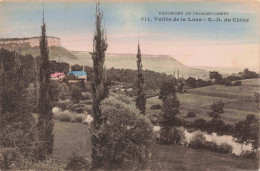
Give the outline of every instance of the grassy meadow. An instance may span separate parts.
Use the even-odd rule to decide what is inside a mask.
[[[224,154],[217,153],[205,150],[198,149],[193,149],[180,145],[172,145],[170,146],[154,144],[152,151],[152,158],[149,165],[149,170],[254,170],[259,167],[257,161],[244,159],[235,156]],[[66,163],[73,152],[80,156],[91,159],[91,145],[90,134],[87,128],[87,126],[79,123],[63,122],[55,121],[54,132],[54,156],[59,162],[62,167],[66,167]]]
[[[247,114],[254,114],[259,117],[256,107],[256,103],[254,101],[254,92],[259,91],[259,85],[260,79],[250,79],[246,80],[242,80],[242,86],[235,86],[215,85],[204,87],[192,89],[189,90],[189,93],[181,94],[177,94],[179,100],[181,105],[180,108],[180,114],[177,116],[191,122],[192,122],[196,119],[201,118],[208,120],[210,119],[207,114],[210,110],[210,105],[214,102],[218,101],[220,99],[225,103],[224,108],[224,113],[220,115],[225,123],[233,124],[238,121],[245,119]],[[161,100],[158,99],[158,96],[147,99],[147,114],[154,112],[160,112],[160,110],[151,110],[150,107],[155,104],[162,104]],[[189,111],[194,111],[198,117],[191,118],[187,118],[186,116]]]

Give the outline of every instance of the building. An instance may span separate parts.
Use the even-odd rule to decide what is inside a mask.
[[[70,71],[66,74],[69,75],[70,75],[70,74],[75,76],[76,78],[76,80],[86,80],[87,78],[87,73],[84,71]]]
[[[54,80],[61,80],[65,78],[65,74],[63,73],[56,73],[58,72],[51,74],[51,79]]]

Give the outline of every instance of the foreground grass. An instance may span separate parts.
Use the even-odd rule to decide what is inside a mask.
[[[53,153],[55,157],[57,157],[59,161],[63,162],[67,162],[67,159],[71,156],[73,152],[83,157],[90,158],[91,158],[91,148],[92,150],[90,139],[90,134],[87,128],[87,126],[82,124],[78,123],[63,122],[55,121],[54,130],[54,149]]]
[[[196,171],[209,170],[217,170],[221,171],[228,170],[257,170],[258,166],[258,161],[241,159],[241,158],[234,156],[225,154],[221,154],[205,150],[197,149],[199,150],[189,148],[179,145],[166,146],[162,145],[155,145],[152,152],[152,160],[150,163],[150,169],[153,170],[192,170]]]
[[[152,159],[149,166],[149,170],[255,170],[258,168],[257,161],[241,159],[241,158],[229,155],[216,153],[205,150],[197,150],[178,145],[167,146],[155,144],[152,150]],[[86,126],[82,124],[78,123],[60,122],[56,120],[54,128],[54,155],[64,166],[67,162],[70,155],[74,152],[79,155],[91,159],[91,149],[90,134]]]

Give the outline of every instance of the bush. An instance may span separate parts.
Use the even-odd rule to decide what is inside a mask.
[[[222,153],[223,153],[227,154],[232,153],[233,147],[230,145],[226,143],[223,143],[219,145],[217,149],[217,152]]]
[[[241,81],[236,81],[231,85],[234,86],[240,86],[241,85]]]
[[[7,170],[38,170],[51,171],[55,170],[56,171],[60,170],[64,170],[53,158],[49,158],[41,162],[38,162],[34,161],[35,159],[35,155],[34,158],[28,158],[20,153],[17,149],[11,148],[1,148],[0,151],[0,169]]]
[[[91,100],[87,100],[86,103],[88,105],[92,105],[93,103],[93,101]]]
[[[205,147],[206,138],[205,137],[201,132],[197,131],[198,132],[195,132],[190,141],[190,142],[188,146],[192,148],[199,149],[203,148],[204,147]]]
[[[91,166],[90,168],[90,162],[86,160],[82,157],[77,155],[74,153],[73,152],[72,156],[69,157],[69,160],[67,165],[65,169],[68,170],[90,170]]]
[[[208,125],[207,127],[207,131],[210,132],[215,132],[224,133],[226,132],[228,128],[224,122],[222,120],[218,119],[216,120],[212,120],[206,125]]]
[[[187,113],[187,117],[189,118],[194,117],[196,117],[196,113],[191,111]]]
[[[71,104],[68,106],[69,110],[79,113],[83,113],[85,110],[86,106],[83,104]]]
[[[232,82],[229,80],[228,79],[225,83],[226,86],[232,86]]]
[[[57,119],[63,122],[69,122],[73,119],[73,115],[70,111],[64,110],[66,111],[62,111],[54,113],[54,119]]]
[[[153,140],[153,134],[152,125],[148,118],[140,113],[139,110],[120,101],[115,98],[110,96],[110,97],[102,101],[100,108],[102,116],[106,122],[105,122],[100,126],[99,130],[93,130],[92,138],[93,148],[92,159],[93,157],[93,167],[96,168],[117,169],[117,168],[129,170],[132,169],[144,169],[148,162],[151,156],[151,147]]]
[[[161,113],[163,112],[153,112],[149,114],[148,117],[152,123],[154,125],[158,125],[162,119],[163,114]]]
[[[65,100],[63,101],[53,102],[53,106],[59,107],[63,112],[65,110],[70,108],[68,107],[71,106],[73,103],[70,101]]]
[[[162,108],[160,104],[155,104],[157,105],[153,105],[149,108],[153,110],[161,109]]]
[[[92,106],[87,106],[86,108],[86,112],[89,114],[93,114],[93,111]]]
[[[259,155],[258,153],[260,152],[252,151],[247,151],[249,150],[245,151],[241,151],[243,152],[239,155],[243,158],[250,159],[257,159]]]
[[[84,115],[78,114],[74,117],[74,118],[76,122],[82,123],[81,122],[83,121]]]
[[[88,92],[83,92],[81,93],[82,99],[83,100],[91,100],[92,98],[92,94]]]
[[[207,121],[205,119],[199,118],[201,119],[196,119],[193,124],[194,128],[203,130],[207,129]]]
[[[129,104],[133,103],[135,101],[133,99],[122,94],[116,93],[111,93],[110,95],[117,99],[118,100],[124,103]]]
[[[162,128],[160,131],[160,137],[159,139],[160,143],[165,144],[185,144],[186,140],[184,130],[180,128],[175,127],[171,128],[167,127],[169,128]]]
[[[73,87],[71,93],[71,100],[75,103],[80,103],[78,102],[82,99],[81,90],[82,89],[75,87]]]

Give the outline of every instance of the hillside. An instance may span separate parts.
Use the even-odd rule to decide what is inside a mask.
[[[242,85],[240,86],[210,85],[210,86],[192,89],[189,90],[189,93],[179,94],[177,95],[179,99],[181,104],[180,109],[180,114],[177,116],[191,122],[192,122],[196,119],[201,118],[208,120],[210,119],[207,114],[210,110],[210,105],[214,102],[218,101],[220,98],[224,103],[224,113],[222,116],[223,121],[226,123],[233,124],[241,120],[245,119],[247,114],[254,114],[259,118],[258,110],[257,112],[255,100],[254,93],[260,91],[259,83],[260,79],[249,79],[245,80],[242,80]],[[147,110],[151,112],[150,107],[154,104],[162,104],[161,100],[159,100],[157,95],[157,97],[152,97],[147,100]],[[195,111],[197,116],[198,117],[192,118],[187,118],[186,116],[189,111]]]
[[[51,60],[62,61],[68,61],[77,59],[77,57],[70,51],[62,47],[52,46],[50,47],[49,48],[49,57]],[[39,47],[22,47],[21,49],[20,47],[20,52],[22,55],[29,54],[30,54],[35,57],[40,55],[40,51]],[[18,51],[19,49],[16,45],[16,47],[5,46],[4,48],[8,50],[14,50]]]
[[[177,71],[178,69],[180,73],[180,77],[182,76],[187,77],[192,76],[197,78],[198,74],[201,78],[208,76],[208,72],[205,72],[204,70],[192,68],[185,65],[184,65],[175,59],[170,56],[164,55],[150,55],[142,54],[142,57],[143,69],[153,70],[154,71],[162,73],[171,74],[175,71],[176,77],[177,75]],[[136,55],[134,54],[107,54],[106,57],[106,67],[108,68],[112,68],[112,67],[120,69],[120,68],[127,69],[136,69]],[[92,60],[90,55],[88,52],[80,51],[73,51],[73,54],[78,57],[78,61],[77,62],[86,64],[92,66]],[[77,61],[73,61],[71,62],[75,62]]]

